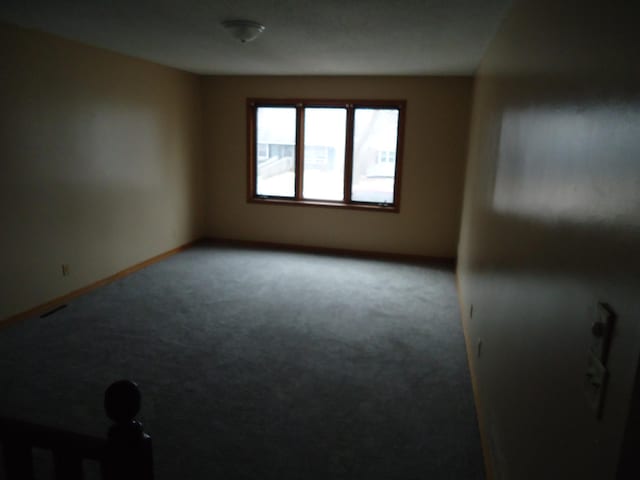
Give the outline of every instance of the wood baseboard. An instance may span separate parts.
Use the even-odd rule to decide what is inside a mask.
[[[493,459],[486,425],[481,404],[477,377],[473,365],[472,360],[475,350],[473,343],[468,330],[468,326],[465,313],[465,305],[463,301],[462,292],[458,272],[456,272],[456,287],[458,295],[462,326],[466,349],[468,363],[478,423],[485,470],[485,474],[486,480],[494,480],[494,472]]]
[[[0,320],[0,328],[30,317],[38,316],[61,306],[79,296],[119,279],[189,248],[197,244],[215,244],[267,249],[296,251],[319,254],[337,255],[414,263],[421,263],[441,266],[447,268],[455,268],[455,259],[438,257],[382,252],[369,251],[291,244],[209,237],[196,240],[180,246],[136,264],[105,278],[19,313]]]
[[[0,328],[28,318],[41,315],[51,310],[55,309],[77,297],[105,285],[117,280],[187,249],[203,240],[195,240],[150,258],[118,272],[110,276],[97,281],[39,305],[30,309],[11,316],[5,319],[0,320]]]
[[[342,256],[365,258],[377,260],[386,260],[402,262],[435,265],[448,268],[455,268],[456,262],[456,258],[438,257],[397,253],[384,252],[316,246],[260,241],[243,240],[227,238],[211,237],[204,240],[212,244],[275,250]]]

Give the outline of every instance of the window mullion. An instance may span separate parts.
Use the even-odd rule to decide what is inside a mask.
[[[344,178],[344,202],[348,203],[352,203],[352,185],[353,163],[353,149],[354,127],[354,106],[350,104],[346,105],[347,111],[346,134]]]
[[[304,157],[304,106],[301,104],[296,104],[296,133],[295,164],[295,196],[296,200],[302,200],[303,171]]]

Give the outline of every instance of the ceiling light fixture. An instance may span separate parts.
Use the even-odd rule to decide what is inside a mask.
[[[242,43],[246,43],[252,41],[260,35],[266,28],[264,25],[254,21],[237,19],[238,20],[227,20],[222,22],[223,27],[230,32],[231,36]]]

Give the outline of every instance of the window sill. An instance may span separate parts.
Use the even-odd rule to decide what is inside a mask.
[[[392,213],[399,213],[399,205],[364,203],[358,203],[356,202],[350,203],[338,201],[320,200],[299,200],[274,197],[249,197],[248,203],[295,206],[302,207],[323,207],[344,209],[372,211]]]

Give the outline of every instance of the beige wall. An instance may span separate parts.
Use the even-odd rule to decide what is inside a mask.
[[[71,291],[198,237],[201,233],[198,216],[201,209],[198,184],[201,169],[199,79],[194,76],[40,33],[0,25],[0,183],[0,319]],[[71,275],[63,278],[60,271],[63,263],[70,264]]]
[[[206,134],[207,234],[215,237],[442,257],[454,257],[456,252],[470,106],[471,78],[371,77],[207,77],[205,81]],[[247,204],[246,101],[248,97],[275,98],[406,99],[407,105],[400,214],[339,209],[256,204]]]
[[[484,57],[476,80],[459,257],[459,273],[466,321],[473,351],[480,339],[483,345],[480,357],[474,353],[472,363],[478,379],[484,429],[492,449],[496,479],[614,479],[640,345],[640,79],[636,17],[629,2],[526,0],[516,3]],[[585,400],[583,385],[595,306],[597,301],[608,301],[619,316],[609,361],[610,379],[602,421],[597,421]]]

